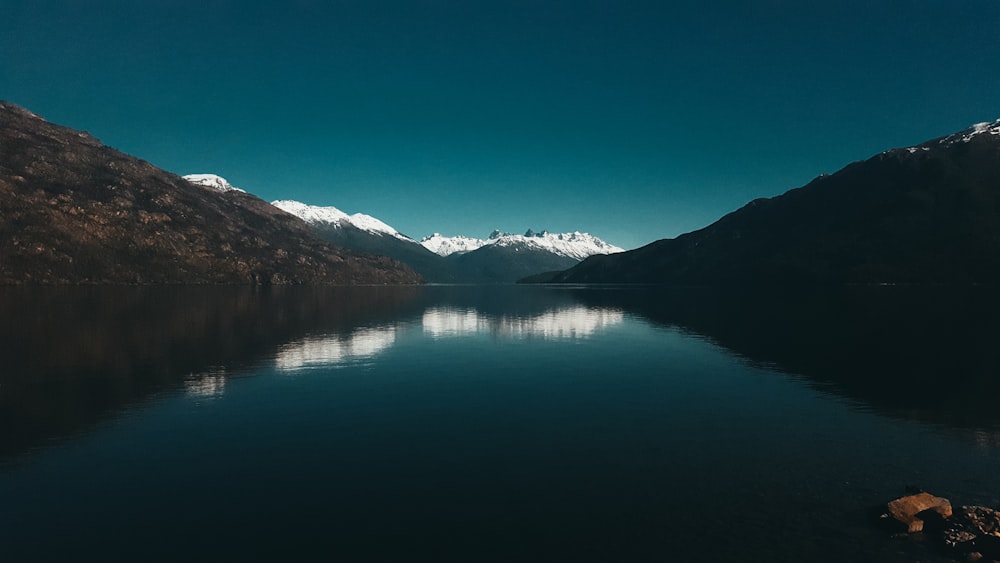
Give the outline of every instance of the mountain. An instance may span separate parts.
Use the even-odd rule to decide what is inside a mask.
[[[191,174],[182,176],[182,178],[193,184],[211,188],[221,192],[226,192],[235,191],[245,193],[245,190],[232,186],[226,179],[214,174]]]
[[[486,240],[463,236],[447,237],[443,236],[438,233],[434,233],[433,235],[423,238],[420,243],[424,247],[435,254],[446,257],[453,254],[473,251],[482,247],[486,242]]]
[[[586,233],[551,234],[529,231],[523,235],[495,232],[487,239],[464,237],[444,237],[438,234],[425,238],[419,243],[376,218],[361,213],[350,215],[334,207],[320,207],[289,200],[278,200],[272,204],[297,216],[313,227],[321,238],[341,247],[390,257],[405,263],[431,283],[510,283],[526,276],[568,268],[594,253],[620,252],[620,249]],[[207,182],[214,187],[229,185],[213,179]]]
[[[608,254],[622,252],[622,248],[617,247],[589,234],[579,232],[555,234],[544,231],[537,233],[529,229],[524,235],[505,233],[496,230],[486,239],[476,239],[463,236],[445,237],[437,233],[421,240],[421,244],[429,250],[443,256],[449,256],[453,254],[474,251],[487,246],[508,247],[518,247],[524,249],[540,249],[559,256],[571,258],[578,261],[596,254]]]
[[[330,283],[416,283],[420,279],[413,271],[390,259],[341,250],[320,241],[304,222],[245,192],[218,184],[206,188],[104,145],[87,133],[50,123],[15,104],[0,102],[0,284],[98,284],[199,283],[241,284]]]
[[[423,245],[445,256],[454,271],[460,272],[463,279],[470,282],[513,282],[527,276],[566,269],[575,265],[589,255],[623,251],[620,249],[586,233],[551,234],[545,231],[538,233],[528,230],[523,236],[495,231],[486,239],[473,239],[466,237],[443,237],[437,234],[422,241]]]
[[[578,264],[579,260],[555,254],[547,250],[531,247],[520,242],[508,245],[487,245],[470,252],[452,254],[445,258],[452,270],[458,272],[461,280],[467,283],[511,283],[528,276],[565,269]]]
[[[1000,120],[992,123],[981,123],[958,133],[910,147],[886,151],[773,198],[758,199],[702,229],[624,253],[591,257],[566,271],[525,281],[544,281],[564,283],[654,283],[704,285],[795,283],[811,284],[878,283],[995,283],[1000,281]]]
[[[311,226],[320,238],[337,246],[353,250],[392,258],[405,264],[420,274],[427,282],[444,283],[459,281],[442,258],[431,252],[412,239],[400,233],[390,226],[371,216],[358,213],[349,215],[334,207],[320,207],[289,200],[277,200],[271,204],[298,217]]]
[[[359,213],[352,215],[347,214],[334,207],[325,207],[313,206],[290,200],[279,200],[272,202],[272,205],[299,217],[313,226],[326,226],[333,229],[351,227],[378,235],[386,235],[406,241],[412,242],[412,239],[401,234],[393,228],[381,221],[371,216]]]

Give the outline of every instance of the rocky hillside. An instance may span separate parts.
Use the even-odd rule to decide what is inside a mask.
[[[237,190],[225,191],[198,185],[100,143],[89,134],[50,123],[18,106],[0,101],[0,284],[152,284],[175,283],[267,284],[307,283],[320,284],[394,284],[419,282],[419,276],[395,260],[342,250],[318,239],[304,222],[249,194]]]
[[[911,147],[886,151],[774,198],[756,200],[703,229],[620,254],[592,257],[567,271],[533,280],[572,283],[655,283],[708,285],[794,283],[817,284],[870,283],[991,283],[1000,282],[1000,121],[979,124],[961,132]]]

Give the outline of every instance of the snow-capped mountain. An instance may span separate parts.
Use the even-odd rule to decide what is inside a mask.
[[[271,204],[302,219],[307,223],[317,227],[331,227],[336,228],[348,225],[367,232],[378,235],[389,235],[405,241],[415,242],[410,238],[400,233],[390,226],[374,217],[360,213],[350,215],[332,206],[325,207],[308,205],[294,200],[278,200],[271,202]]]
[[[1000,137],[1000,119],[992,122],[987,122],[977,123],[959,132],[909,147],[892,149],[884,151],[880,154],[885,155],[900,152],[905,152],[909,154],[914,154],[919,152],[926,153],[936,147],[948,147],[960,143],[968,143],[980,136],[988,135],[992,135]]]
[[[443,258],[427,250],[414,240],[400,233],[396,229],[373,217],[360,213],[349,215],[334,207],[324,207],[308,205],[297,201],[282,200],[271,202],[274,206],[300,218],[312,227],[316,235],[326,241],[346,249],[381,256],[387,256],[408,265],[423,276],[425,281],[438,282],[450,282],[457,281],[443,262]]]
[[[962,131],[925,144],[926,145],[932,144],[949,145],[961,142],[965,143],[969,142],[975,137],[981,135],[995,135],[1000,136],[1000,119],[993,122],[986,122],[978,123]]]
[[[432,252],[441,256],[448,256],[452,254],[469,252],[477,249],[486,244],[486,240],[462,236],[446,237],[438,233],[434,233],[432,236],[425,237],[421,240],[420,244]]]
[[[245,190],[232,186],[226,179],[214,174],[189,174],[182,177],[191,183],[202,186],[211,188],[221,192],[237,191],[245,193]]]
[[[425,248],[442,256],[473,251],[489,245],[500,247],[523,247],[547,251],[557,255],[580,260],[596,254],[609,254],[625,251],[622,248],[615,246],[589,234],[577,232],[556,234],[545,231],[537,233],[529,229],[525,234],[519,235],[495,231],[486,239],[476,239],[462,236],[452,237],[444,237],[438,233],[422,239],[421,243]]]
[[[437,234],[417,242],[379,219],[362,213],[348,214],[333,206],[316,206],[292,200],[278,200],[270,203],[275,207],[298,217],[311,226],[318,237],[339,247],[363,253],[389,257],[405,264],[423,276],[424,280],[433,283],[509,283],[530,275],[565,269],[592,255],[617,253],[624,250],[589,234],[577,232],[557,234],[529,230],[523,234],[512,234],[495,231],[485,240],[465,236],[447,237]],[[222,193],[242,190],[233,186],[222,177],[212,174],[191,174],[183,177],[190,182]]]
[[[577,232],[558,234],[528,231],[522,235],[494,231],[486,240],[463,236],[447,237],[436,234],[417,242],[376,218],[360,213],[350,215],[334,207],[320,207],[289,200],[278,200],[271,204],[300,218],[314,227],[320,237],[341,247],[395,258],[419,272],[427,281],[449,283],[483,283],[510,282],[539,272],[565,269],[585,258],[597,254],[611,254],[624,250],[589,234]]]

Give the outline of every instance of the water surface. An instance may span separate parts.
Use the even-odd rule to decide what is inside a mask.
[[[999,504],[1000,417],[992,406],[998,390],[998,307],[987,292],[869,288],[794,295],[730,294],[647,288],[413,287],[409,288],[173,288],[4,290],[0,295],[4,367],[0,380],[0,537],[8,560],[238,560],[634,561],[638,560],[871,561],[948,560],[923,543],[894,539],[870,521],[870,508],[916,484],[961,503]]]

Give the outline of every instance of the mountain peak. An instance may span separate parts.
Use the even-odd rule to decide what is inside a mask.
[[[0,109],[26,117],[38,119],[44,119],[36,114],[22,107],[12,103],[0,100]]]
[[[959,143],[967,143],[975,139],[991,135],[997,136],[1000,141],[1000,118],[995,121],[977,123],[965,129],[947,136],[932,140],[907,149],[911,153],[917,150],[925,150],[930,147],[937,146],[948,146]]]
[[[245,191],[232,185],[223,177],[213,174],[191,174],[183,176],[184,179],[193,184],[214,189],[220,192],[228,192],[233,191],[245,193]]]
[[[452,254],[459,254],[469,252],[478,249],[488,243],[485,240],[462,236],[448,237],[444,236],[439,233],[434,233],[433,235],[422,238],[420,244],[432,252],[441,256],[448,256]],[[496,234],[500,231],[494,231]]]
[[[349,215],[336,207],[328,206],[314,206],[291,200],[278,200],[271,203],[276,207],[294,215],[316,227],[324,227],[336,229],[349,226],[378,235],[388,235],[402,240],[415,242],[389,225],[374,217],[360,213]]]
[[[313,225],[324,224],[328,224],[339,225],[341,221],[346,219],[350,216],[334,206],[315,206],[292,200],[276,200],[271,202],[271,205],[298,217],[304,221]]]
[[[592,255],[622,252],[622,248],[610,244],[589,234],[577,232],[554,234],[544,231],[536,234],[531,228],[523,235],[516,235],[495,230],[485,239],[477,239],[463,236],[445,237],[437,233],[432,236],[423,238],[421,243],[425,248],[442,256],[473,251],[489,245],[508,247],[520,246],[548,251],[554,254],[581,260]]]

